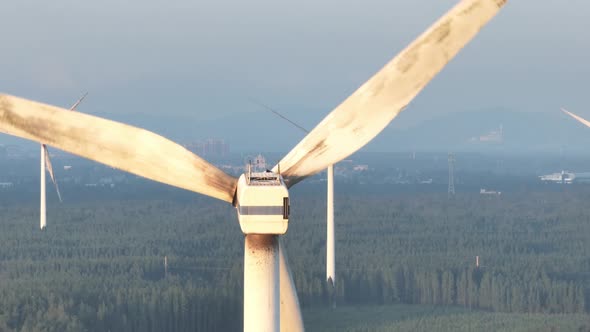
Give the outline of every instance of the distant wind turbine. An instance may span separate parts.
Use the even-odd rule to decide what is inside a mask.
[[[326,251],[326,281],[332,289],[335,287],[335,238],[334,213],[334,165],[329,165],[327,169],[327,228]],[[309,135],[309,131],[302,126],[291,120],[276,110],[265,104],[253,99],[249,99],[254,103],[268,110],[291,124],[305,133]],[[332,303],[334,306],[335,302]]]
[[[58,184],[54,174],[54,173],[46,143],[41,143],[40,171],[40,229],[43,230],[47,227],[46,216],[46,170],[48,171],[57,193],[60,202],[62,202],[62,199]],[[86,96],[87,94],[86,92],[82,97],[78,99],[75,104],[71,106],[69,110],[72,111],[76,110],[76,108]]]

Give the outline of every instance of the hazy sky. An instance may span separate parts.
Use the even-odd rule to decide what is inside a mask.
[[[275,106],[310,127],[316,123],[457,1],[451,0],[403,0],[328,1],[302,0],[289,3],[273,0],[229,1],[161,1],[157,0],[51,1],[7,1],[3,4],[0,25],[3,40],[0,59],[0,91],[64,106],[71,104],[86,90],[90,96],[81,108],[84,112],[137,113],[188,115],[197,119],[222,118],[237,113],[257,110],[246,98],[254,97]],[[511,0],[501,13],[427,88],[402,115],[407,122],[421,121],[444,113],[500,106],[523,111],[554,112],[562,105],[590,117],[590,100],[587,96],[590,88],[590,2],[586,0]]]

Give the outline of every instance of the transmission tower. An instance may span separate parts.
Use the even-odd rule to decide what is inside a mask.
[[[167,278],[168,270],[168,263],[167,256],[165,256],[164,259],[164,264],[165,274],[165,278]]]
[[[450,197],[455,195],[454,178],[454,171],[455,157],[453,153],[449,153],[448,156],[449,180],[448,178],[448,195],[449,199]]]

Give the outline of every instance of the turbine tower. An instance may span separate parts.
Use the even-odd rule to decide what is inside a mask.
[[[335,268],[335,236],[334,213],[334,169],[333,165],[330,165],[327,170],[327,230],[326,253],[326,279],[328,286],[334,288],[336,279]],[[331,302],[335,305],[334,301]]]
[[[48,171],[57,193],[60,202],[62,202],[62,199],[57,181],[54,175],[53,168],[51,162],[49,153],[46,144],[41,143],[40,168],[40,229],[43,230],[45,229],[47,224],[46,219],[46,171]],[[85,97],[88,94],[86,93],[71,106],[69,110],[73,112]]]
[[[382,131],[480,30],[505,4],[507,0],[463,0],[439,20],[330,113],[307,135],[269,172],[245,173],[236,179],[176,143],[149,131],[121,123],[12,96],[0,94],[0,132],[51,145],[68,152],[156,181],[210,196],[231,204],[235,207],[241,231],[245,234],[244,249],[244,332],[303,331],[303,325],[297,296],[280,236],[286,234],[290,213],[289,188],[358,151]]]
[[[329,288],[333,290],[335,286],[335,248],[334,203],[334,168],[331,164],[327,169],[327,228],[326,251],[326,281]],[[250,100],[254,103],[270,111],[276,115],[290,123],[297,128],[307,134],[310,132],[306,129],[288,118],[276,110],[267,105],[255,100]],[[331,298],[332,305],[335,305],[334,299]]]
[[[448,196],[449,198],[455,195],[454,178],[454,173],[455,157],[453,153],[449,153],[448,156]]]

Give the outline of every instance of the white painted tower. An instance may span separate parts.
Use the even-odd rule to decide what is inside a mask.
[[[326,263],[326,278],[327,282],[333,286],[335,283],[335,242],[334,238],[335,234],[334,229],[334,182],[334,166],[330,165],[327,169],[327,233],[326,252],[327,256]]]
[[[45,149],[43,145],[41,145],[41,149],[40,160],[41,158],[40,167],[40,228],[41,230],[45,229],[46,225],[46,188],[45,190],[46,184],[46,174],[45,176],[46,168],[46,158],[45,153],[46,153]]]

